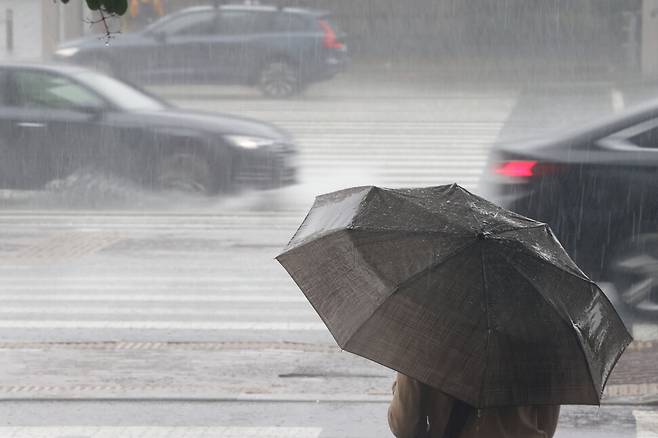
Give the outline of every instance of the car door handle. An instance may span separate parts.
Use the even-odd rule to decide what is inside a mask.
[[[27,128],[42,128],[46,127],[46,123],[36,122],[19,122],[16,124],[18,127]]]

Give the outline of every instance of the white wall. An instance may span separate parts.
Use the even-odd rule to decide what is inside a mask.
[[[0,60],[19,59],[41,59],[43,50],[42,47],[43,43],[42,0],[0,0]],[[6,26],[5,18],[7,9],[13,9],[14,25],[14,47],[13,54],[7,53]]]
[[[654,77],[658,74],[658,0],[643,0],[642,19],[642,49],[641,53],[642,61],[642,70],[645,76]]]

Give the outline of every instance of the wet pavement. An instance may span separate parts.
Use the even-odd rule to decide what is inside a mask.
[[[228,403],[154,400],[149,402],[100,400],[95,402],[59,401],[0,403],[0,414],[6,421],[6,425],[0,428],[0,436],[19,438],[62,438],[66,437],[105,438],[178,437],[207,438],[376,438],[391,436],[386,421],[387,403],[339,402],[232,402]],[[629,438],[633,437],[652,438],[656,433],[656,411],[647,408],[624,406],[601,407],[563,407],[556,438]]]

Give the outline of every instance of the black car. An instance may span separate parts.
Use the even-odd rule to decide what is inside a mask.
[[[142,83],[210,83],[217,82],[258,86],[266,96],[285,97],[294,94],[313,82],[329,79],[342,70],[347,61],[347,51],[343,34],[337,30],[328,13],[309,9],[283,8],[272,6],[226,5],[216,8],[211,6],[189,8],[164,17],[140,32],[115,34],[108,45],[102,38],[94,36],[65,43],[56,50],[55,55],[58,59],[95,67],[118,76]]]
[[[639,313],[658,315],[658,101],[648,105],[626,112],[594,125],[552,138],[498,146],[493,149],[480,189],[481,194],[516,212],[548,223],[576,262],[594,279],[613,282],[623,302]]]
[[[230,116],[180,110],[130,84],[92,70],[72,66],[0,65],[0,187],[7,189],[40,189],[50,181],[62,179],[81,169],[113,173],[152,188],[171,188],[207,193],[226,191],[245,186],[264,188],[280,187],[294,183],[295,169],[292,162],[296,149],[288,135],[275,127],[261,122]]]

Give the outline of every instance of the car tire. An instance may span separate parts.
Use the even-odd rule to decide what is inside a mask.
[[[210,166],[201,156],[191,153],[174,153],[163,158],[158,167],[156,177],[156,184],[158,188],[165,190],[170,190],[193,194],[206,195],[213,193],[217,188],[213,182],[213,178]]]
[[[258,85],[263,95],[270,98],[287,98],[297,94],[303,89],[299,76],[298,70],[290,63],[284,60],[278,60],[267,63],[263,68],[259,76]]]
[[[654,319],[658,319],[658,235],[645,235],[631,242],[618,246],[610,268],[612,280],[619,296],[620,302],[631,312],[637,315],[642,315]]]

